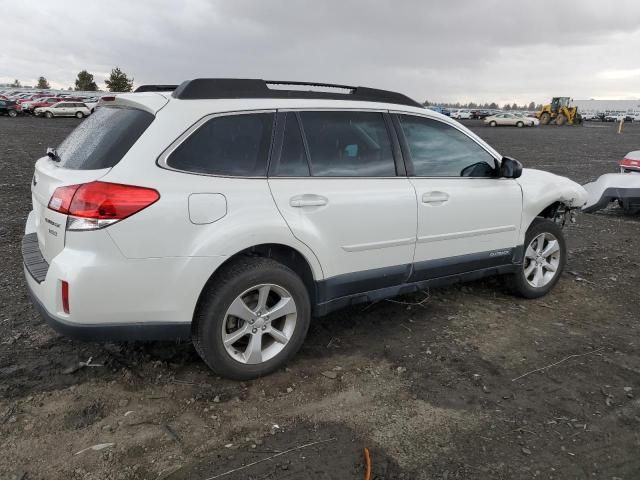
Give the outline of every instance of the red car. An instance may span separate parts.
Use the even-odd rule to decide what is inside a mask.
[[[31,100],[24,101],[19,105],[19,109],[24,113],[34,113],[35,108],[50,106],[65,99],[58,97],[53,97],[49,96],[47,97],[42,97]]]
[[[620,169],[621,173],[640,172],[640,151],[632,151],[625,155],[625,158],[619,162]]]

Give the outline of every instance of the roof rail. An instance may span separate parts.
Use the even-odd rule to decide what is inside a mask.
[[[134,90],[134,93],[149,92],[161,92],[174,91],[179,85],[142,85]]]
[[[391,103],[424,108],[421,104],[401,93],[364,87],[312,82],[286,81],[274,81],[258,79],[202,78],[185,81],[173,91],[172,96],[178,99],[190,100],[201,99],[261,98],[285,98],[328,99],[348,100]],[[320,89],[325,91],[309,90],[294,87],[308,87]],[[279,88],[292,85],[293,89]],[[270,84],[277,88],[269,88]],[[337,92],[342,90],[347,92]]]

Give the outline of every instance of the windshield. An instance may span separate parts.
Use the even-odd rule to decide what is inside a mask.
[[[86,170],[110,168],[117,164],[143,133],[152,122],[154,118],[152,114],[142,110],[127,108],[102,107],[80,124],[58,147],[57,153],[60,158],[60,166],[69,169]]]

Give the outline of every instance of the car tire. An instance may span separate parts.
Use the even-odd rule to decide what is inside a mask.
[[[496,127],[497,125],[498,124],[494,121],[491,121],[489,124],[490,127]]]
[[[14,110],[9,110],[8,112],[8,116],[13,118],[17,117],[17,112]]]
[[[85,118],[84,117],[84,116],[83,112],[78,111],[77,113],[76,111],[75,117],[79,119]]]
[[[556,125],[562,126],[563,125],[566,123],[567,123],[567,119],[564,114],[559,114],[556,118]]]
[[[566,244],[561,227],[554,221],[543,218],[536,218],[526,232],[522,264],[516,266],[517,270],[512,276],[512,285],[514,292],[520,296],[531,299],[544,296],[554,287],[561,275],[566,263]]]
[[[520,121],[516,123],[516,127],[520,128],[524,127],[524,123],[521,121]]]
[[[55,115],[51,114],[53,113],[48,111],[44,113],[44,116],[48,119],[54,118],[52,117]]]
[[[547,125],[550,123],[551,119],[551,115],[547,112],[543,112],[540,116],[539,118],[541,126],[542,125]]]
[[[306,286],[298,275],[286,266],[268,258],[246,257],[223,267],[209,282],[201,294],[192,325],[192,339],[195,349],[210,368],[219,375],[238,380],[246,380],[266,375],[286,364],[302,346],[309,327],[311,312],[310,298]],[[271,318],[264,313],[275,312],[274,306],[282,304],[288,307],[287,314]],[[232,311],[248,316],[244,318],[232,315]],[[260,301],[264,290],[267,291],[264,302]]]

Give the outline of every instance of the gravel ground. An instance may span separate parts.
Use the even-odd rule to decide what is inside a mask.
[[[417,294],[341,312],[314,321],[302,351],[286,369],[254,382],[220,380],[208,371],[189,344],[83,344],[58,336],[39,320],[24,287],[19,243],[30,204],[29,186],[35,160],[49,146],[55,146],[80,122],[75,119],[0,118],[0,247],[3,252],[0,291],[0,479],[346,479],[363,479],[362,448],[370,448],[375,479],[489,479],[538,478],[571,479],[636,479],[640,477],[640,349],[638,345],[640,302],[638,250],[640,217],[623,216],[616,207],[594,215],[579,215],[577,224],[567,228],[569,251],[568,267],[555,290],[545,298],[528,302],[510,295],[504,281],[494,279]],[[582,127],[488,128],[469,121],[471,127],[503,153],[519,159],[528,167],[543,168],[583,183],[611,170],[626,152],[640,148],[640,125],[628,125],[620,136],[612,124],[592,123]],[[102,450],[82,450],[96,444],[108,444]],[[88,359],[101,366],[79,368]],[[550,367],[515,380],[527,372],[554,364]]]

